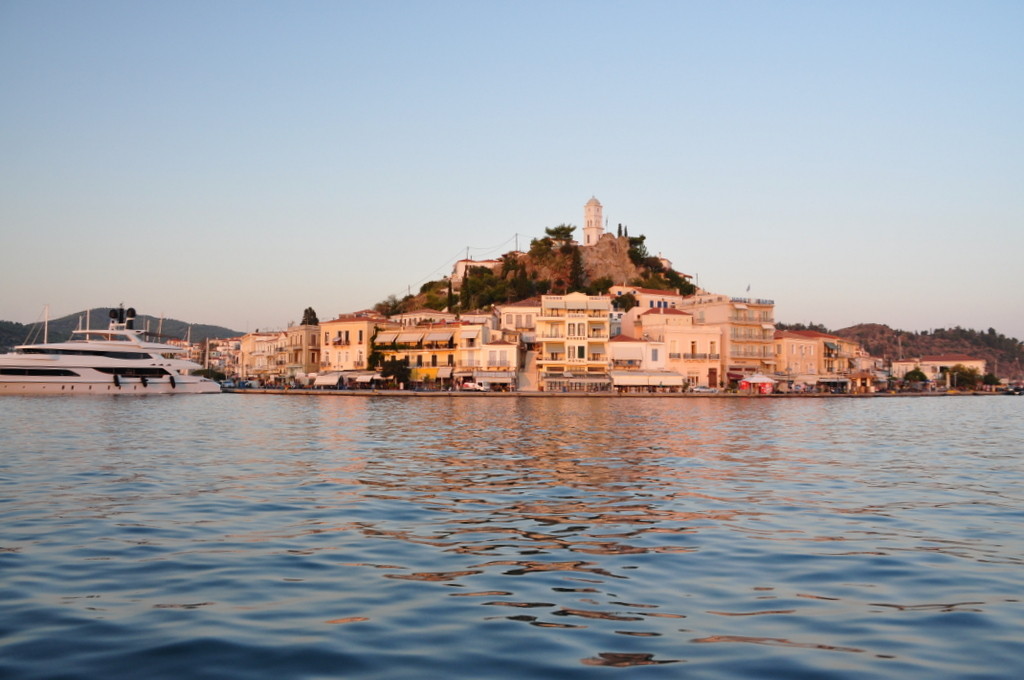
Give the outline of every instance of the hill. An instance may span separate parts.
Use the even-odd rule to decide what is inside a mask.
[[[234,337],[242,334],[227,328],[212,325],[194,324],[172,319],[162,319],[140,314],[136,319],[135,328],[151,330],[161,340],[190,338],[192,342],[201,342],[208,339]],[[49,321],[48,335],[51,342],[65,341],[71,337],[72,331],[85,323],[86,315],[90,315],[90,328],[107,328],[109,308],[94,308],[88,312],[84,311],[55,319]],[[0,321],[0,350],[7,351],[17,345],[33,342],[42,342],[43,331],[42,323],[28,324],[6,321]]]
[[[646,236],[636,236],[604,234],[596,244],[584,247],[572,241],[572,225],[562,225],[547,229],[547,236],[532,240],[529,252],[505,252],[496,268],[470,267],[458,290],[449,292],[447,279],[428,282],[422,286],[418,295],[410,295],[401,300],[392,296],[374,306],[377,311],[386,315],[426,308],[438,310],[467,311],[487,308],[492,305],[515,302],[543,294],[562,294],[577,291],[593,294],[604,294],[613,285],[617,284],[692,294],[696,289],[686,276],[667,266],[661,258],[650,256],[645,245]]]
[[[964,354],[987,361],[987,370],[1001,378],[1016,380],[1024,379],[1024,343],[1014,338],[1007,337],[991,328],[984,332],[957,327],[950,329],[938,329],[928,332],[909,332],[892,328],[881,324],[861,324],[833,331],[835,335],[857,341],[872,355],[890,360],[903,358],[907,359],[930,355]]]

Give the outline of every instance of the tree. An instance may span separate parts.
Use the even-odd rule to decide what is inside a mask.
[[[373,309],[375,311],[383,316],[388,317],[392,316],[400,312],[401,303],[395,295],[390,295],[384,300],[374,305]]]
[[[383,362],[380,372],[383,379],[392,378],[398,383],[403,383],[408,384],[411,376],[411,369],[408,364],[408,360],[390,359]]]
[[[319,325],[319,321],[315,311],[312,307],[308,307],[304,310],[302,318],[301,325],[309,325],[314,326]]]
[[[546,228],[545,231],[548,236],[552,239],[558,241],[568,242],[572,241],[573,233],[576,228],[575,226],[566,224],[563,223],[555,227]]]
[[[961,364],[956,364],[947,371],[948,375],[949,385],[956,389],[971,390],[975,388],[981,380],[982,377],[977,368],[969,368]]]
[[[569,291],[580,291],[584,290],[586,276],[579,247],[573,247],[571,258],[569,281]]]
[[[635,296],[631,293],[625,293],[612,299],[613,306],[620,309],[624,312],[627,312],[638,305],[639,303]]]
[[[611,277],[606,276],[592,280],[586,290],[586,292],[591,295],[604,295],[608,293],[610,288],[615,284]]]
[[[923,371],[918,368],[914,368],[906,373],[903,379],[907,382],[927,382],[928,380],[927,375]]]
[[[646,236],[641,235],[636,237],[628,237],[629,246],[628,255],[633,264],[640,266],[649,255],[645,245]]]

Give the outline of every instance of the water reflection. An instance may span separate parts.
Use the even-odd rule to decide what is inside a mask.
[[[888,675],[887,659],[915,672],[965,668],[964,657],[982,650],[998,670],[1020,656],[1022,567],[1021,463],[1007,453],[1024,434],[1020,420],[963,402],[795,401],[755,400],[303,399],[224,396],[223,401],[171,400],[160,414],[125,401],[52,406],[53,433],[31,434],[8,417],[16,446],[0,465],[0,481],[8,499],[0,555],[14,569],[14,587],[67,612],[147,630],[157,639],[190,640],[196,625],[259,650],[282,639],[311,640],[371,668],[365,675],[403,676],[374,665],[389,655],[414,660],[403,675],[423,674],[424,659],[450,660],[437,677],[473,677],[460,660],[474,654],[500,661],[487,673],[496,677],[538,677],[537,668],[515,667],[523,649],[537,650],[538,665],[552,678],[568,668],[689,665],[733,677],[832,672],[837,655],[852,672]],[[109,431],[136,432],[130,445]],[[41,544],[58,559],[43,560]]]

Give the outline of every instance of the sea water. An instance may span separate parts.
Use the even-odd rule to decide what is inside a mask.
[[[861,399],[371,398],[223,394],[191,397],[3,398],[0,402],[0,678],[612,678],[624,673],[655,678],[1012,678],[1024,664],[1024,400],[1001,396]]]

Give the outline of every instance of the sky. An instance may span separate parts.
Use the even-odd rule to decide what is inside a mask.
[[[601,201],[611,231],[620,223],[705,289],[728,295],[774,299],[776,321],[824,324],[832,329],[877,322],[908,331],[961,326],[1024,338],[1024,7],[1019,0],[813,2],[532,0],[227,1],[0,0],[0,319],[23,323],[122,302],[146,314],[249,331],[287,327],[312,306],[322,321],[413,291],[450,273],[456,259],[497,257],[564,222],[582,227],[583,205],[593,196]]]

